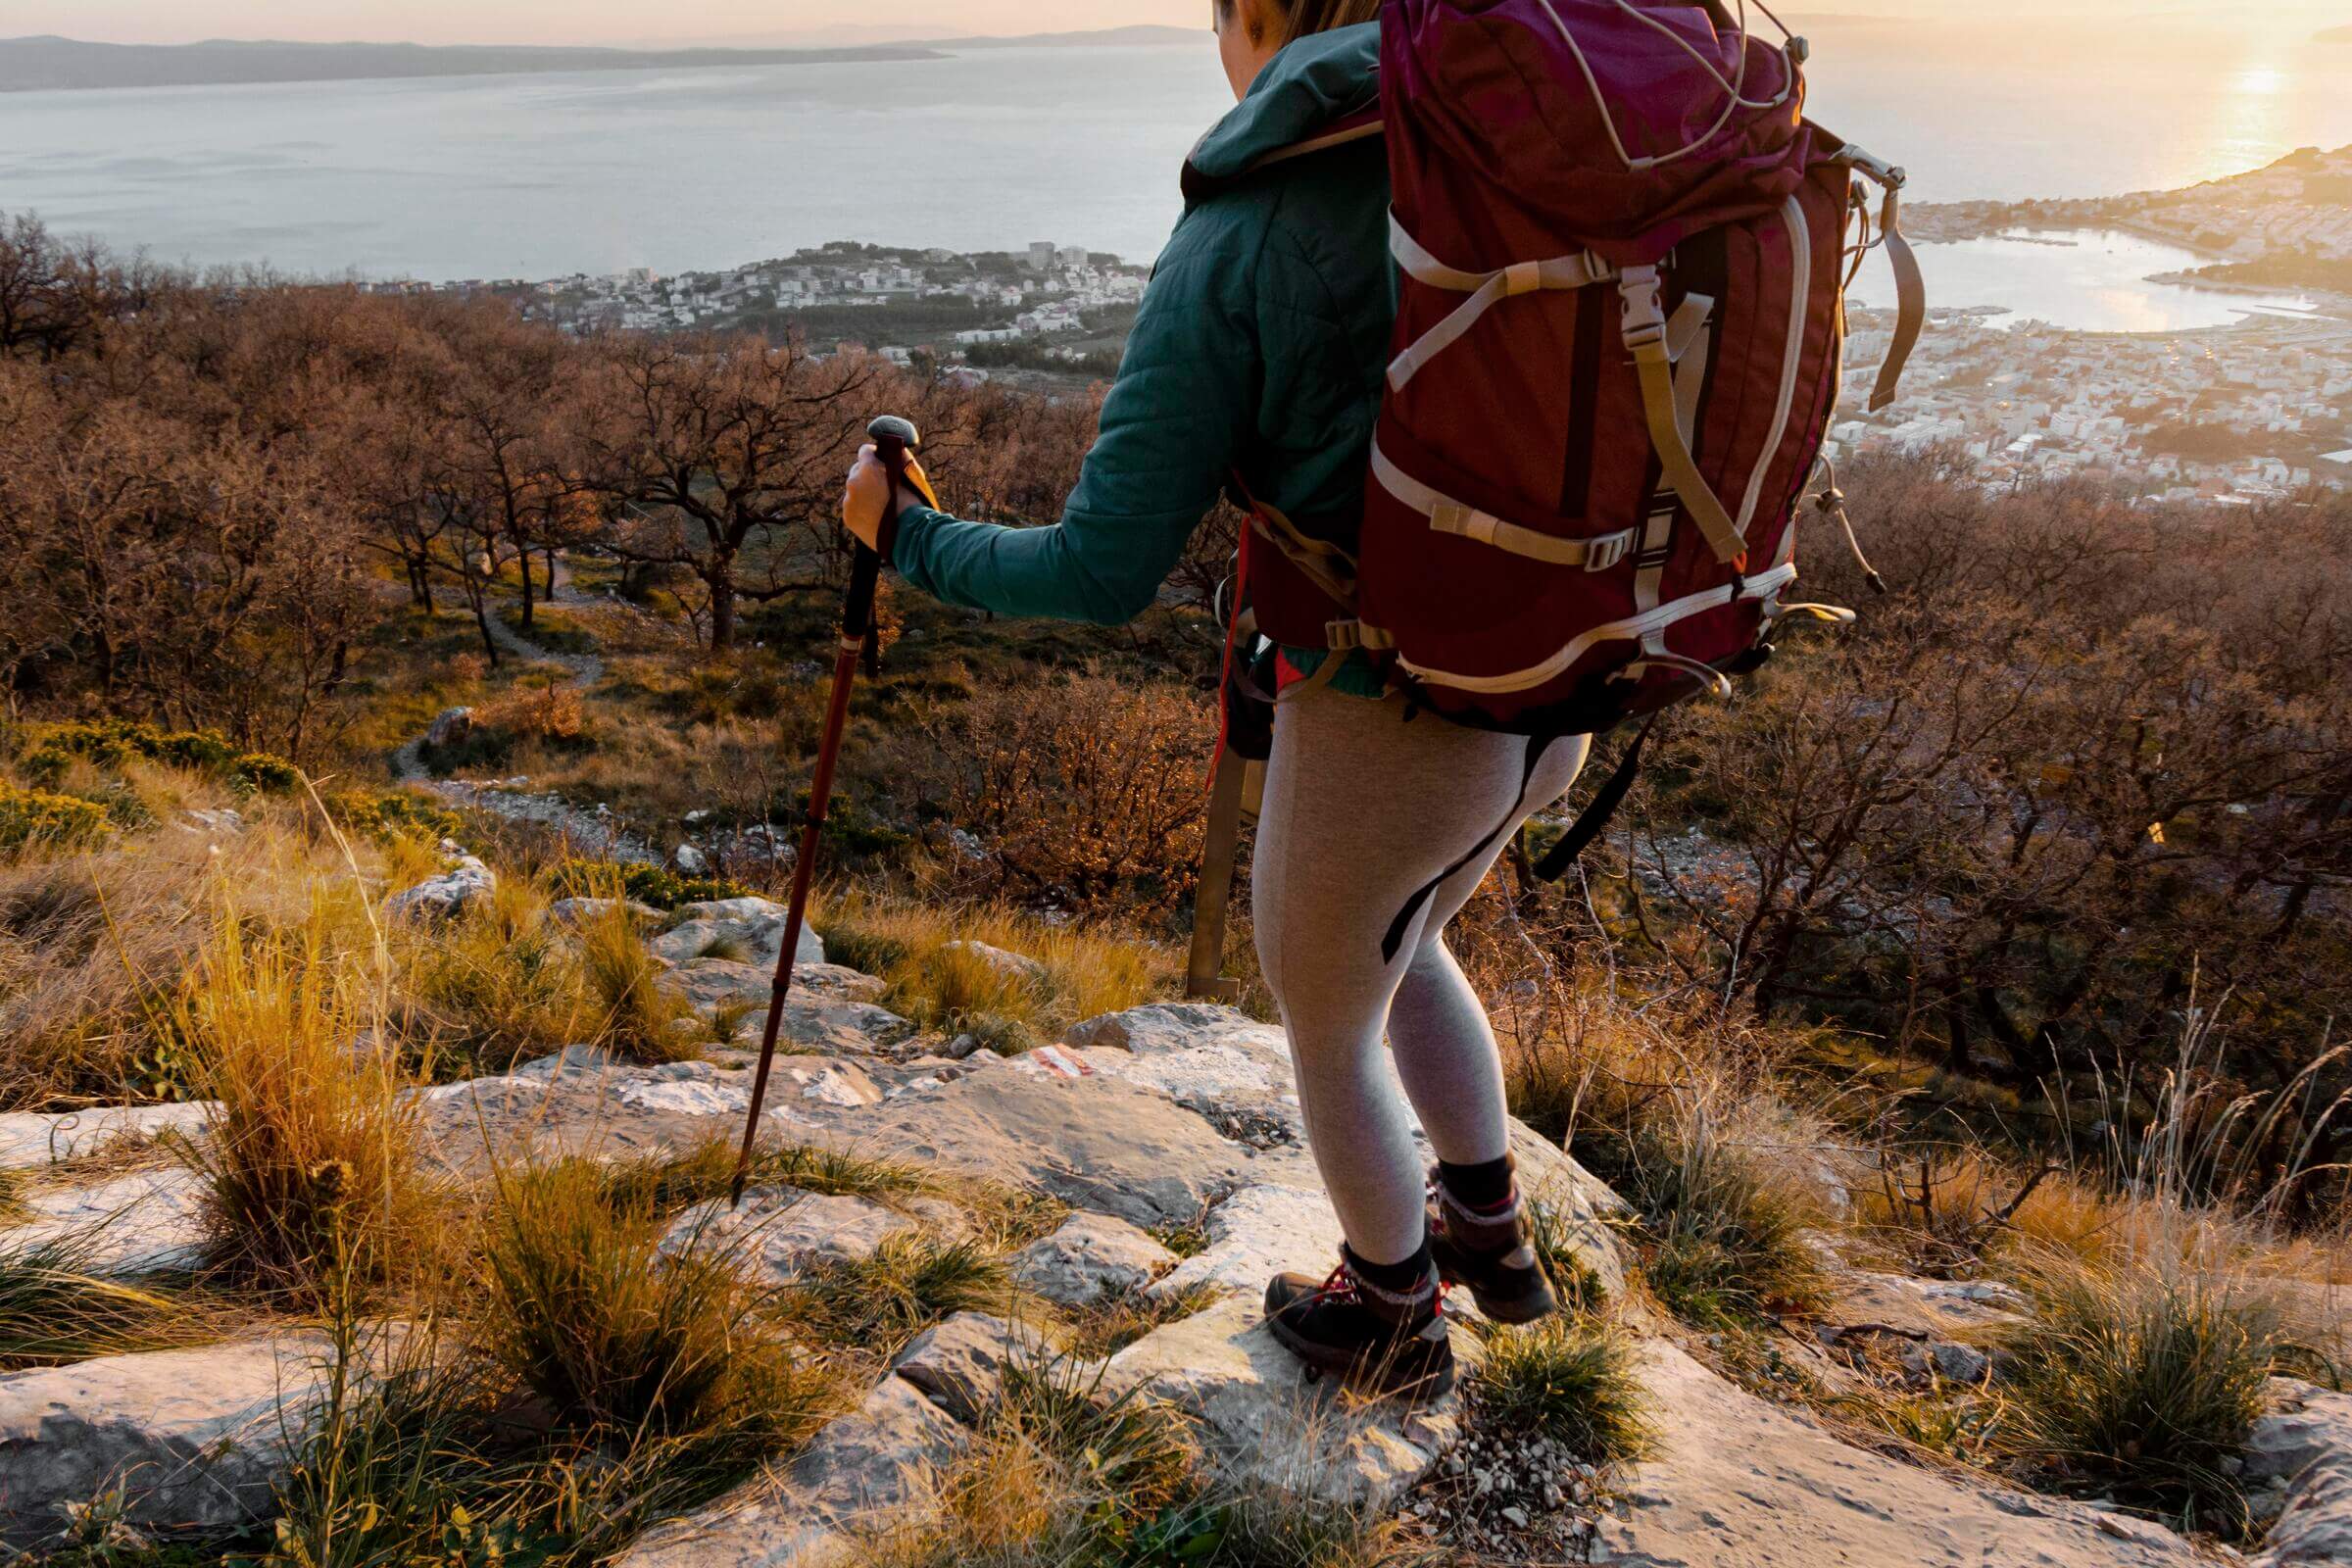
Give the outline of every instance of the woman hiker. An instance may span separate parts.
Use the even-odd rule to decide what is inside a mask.
[[[1442,883],[1391,962],[1382,958],[1387,924],[1420,887],[1494,835],[1496,822],[1550,805],[1570,788],[1588,754],[1584,740],[1551,746],[1522,792],[1528,741],[1410,715],[1359,657],[1312,686],[1324,650],[1287,649],[1252,873],[1255,943],[1290,1041],[1306,1131],[1346,1238],[1339,1268],[1326,1279],[1281,1275],[1265,1298],[1273,1333],[1301,1358],[1369,1392],[1435,1396],[1454,1381],[1440,1282],[1467,1286],[1489,1317],[1525,1323],[1555,1309],[1513,1173],[1501,1062],[1488,1017],[1443,938],[1511,834]],[[1377,137],[1252,171],[1261,159],[1377,102],[1378,0],[1216,0],[1215,38],[1240,104],[1192,153],[1194,200],[1159,262],[1083,474],[1057,526],[1016,529],[956,519],[898,493],[868,448],[843,498],[846,526],[870,545],[896,511],[892,563],[906,580],[953,604],[1013,615],[1123,624],[1147,609],[1233,473],[1253,496],[1325,538],[1352,536],[1396,307],[1387,232],[1388,172]],[[1419,1168],[1408,1115],[1379,1060],[1385,1036],[1401,1084],[1440,1160],[1434,1183]]]

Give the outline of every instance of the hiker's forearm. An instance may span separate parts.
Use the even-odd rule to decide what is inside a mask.
[[[1180,518],[1119,519],[1114,525],[1075,514],[1051,527],[1021,528],[966,521],[919,506],[902,514],[892,562],[908,581],[950,604],[1016,616],[1121,625],[1149,608],[1178,558],[1194,523]]]

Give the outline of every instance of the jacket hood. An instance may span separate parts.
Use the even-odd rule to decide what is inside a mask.
[[[1243,101],[1198,143],[1188,161],[1188,177],[1218,183],[1238,177],[1268,155],[1311,137],[1336,121],[1372,109],[1379,101],[1380,24],[1368,23],[1310,35],[1285,46],[1263,70]]]

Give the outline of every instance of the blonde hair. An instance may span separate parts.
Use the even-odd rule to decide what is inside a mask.
[[[1266,7],[1280,19],[1281,42],[1286,44],[1309,35],[1378,20],[1383,0],[1263,0]],[[1217,0],[1220,11],[1228,17],[1232,14],[1234,0]]]

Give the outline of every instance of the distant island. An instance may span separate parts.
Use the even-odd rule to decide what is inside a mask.
[[[54,36],[0,39],[0,91],[23,91],[217,85],[634,70],[889,62],[943,58],[920,44],[812,49],[700,49],[658,51],[594,48],[307,43],[217,40],[169,46],[93,43]]]

